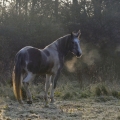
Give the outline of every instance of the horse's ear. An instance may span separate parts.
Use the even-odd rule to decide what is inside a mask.
[[[80,39],[81,32],[80,29],[77,34]]]
[[[71,32],[71,36],[72,38],[74,33],[72,32]]]

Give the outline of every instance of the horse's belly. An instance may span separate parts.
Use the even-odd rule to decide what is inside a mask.
[[[34,74],[45,74],[51,71],[52,67],[51,64],[46,64],[48,63],[44,64],[37,64],[30,62],[27,66],[28,71],[32,72]]]

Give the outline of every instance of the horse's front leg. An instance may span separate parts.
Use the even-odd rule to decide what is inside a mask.
[[[51,75],[47,74],[46,73],[46,77],[45,90],[45,98],[44,96],[45,100],[45,104],[47,107],[48,103],[48,92],[51,82]]]
[[[60,70],[58,70],[57,73],[52,76],[52,86],[50,98],[51,99],[51,103],[54,103],[55,99],[54,101],[54,93],[56,86],[58,78],[60,74]]]

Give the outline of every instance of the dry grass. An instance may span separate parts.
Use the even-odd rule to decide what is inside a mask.
[[[79,82],[75,81],[71,81],[73,82],[67,81],[63,81],[65,78],[65,76],[62,76],[62,80],[58,82],[58,86],[56,89],[55,93],[55,97],[56,101],[55,104],[49,104],[51,105],[47,108],[44,107],[44,98],[43,100],[44,92],[44,85],[42,84],[34,85],[30,85],[30,89],[32,93],[33,97],[33,105],[31,106],[24,104],[24,107],[20,106],[16,100],[13,93],[12,88],[10,85],[1,85],[0,88],[0,119],[7,120],[16,120],[16,118],[21,119],[27,119],[31,120],[42,119],[57,119],[61,120],[63,119],[74,120],[72,119],[80,120],[78,119],[87,120],[94,120],[109,119],[113,120],[114,119],[119,120],[120,118],[120,114],[119,116],[120,110],[120,92],[117,84],[112,85],[104,82],[92,84],[83,88],[80,88]]]
[[[15,100],[15,95],[14,97],[13,91],[11,85],[7,84],[5,85],[1,84],[0,87],[0,96],[3,98],[9,98],[13,100]]]
[[[58,82],[58,85],[55,91],[55,94],[54,94],[57,99],[64,100],[77,100],[83,98],[87,98],[91,97],[94,98],[102,96],[102,97],[105,96],[112,96],[118,99],[120,98],[120,89],[118,84],[113,84],[115,85],[108,83],[103,82],[92,84],[90,84],[90,85],[83,88],[81,88],[79,83],[76,81],[69,82],[71,81],[67,80],[69,81],[64,81],[62,80]],[[34,85],[35,84],[30,84],[30,89],[34,100],[35,99],[39,97],[44,96],[44,84],[38,83],[40,84]],[[12,100],[16,100],[15,99],[12,88],[9,84],[3,85],[2,83],[0,86],[0,96],[5,98],[8,97]],[[25,97],[25,93],[23,88],[23,98]],[[62,79],[65,79],[65,76],[63,76]],[[50,90],[48,93],[50,94]]]

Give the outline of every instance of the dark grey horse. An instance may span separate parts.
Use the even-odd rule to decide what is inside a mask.
[[[80,57],[82,53],[80,46],[80,42],[79,38],[81,33],[79,31],[76,33],[71,32],[73,33],[64,36],[58,39],[43,49],[34,48],[36,47],[27,46],[21,49],[16,55],[15,60],[15,64],[13,72],[13,85],[14,93],[19,103],[22,103],[22,99],[21,90],[22,82],[25,89],[27,97],[27,103],[30,104],[32,103],[32,97],[30,91],[28,87],[30,81],[34,79],[36,75],[39,75],[46,74],[45,93],[45,102],[47,105],[48,101],[48,96],[47,98],[49,88],[51,83],[52,83],[52,88],[50,98],[52,103],[53,101],[54,103],[54,91],[56,87],[57,80],[64,63],[64,58],[67,54],[69,51],[76,55],[78,57]]]

